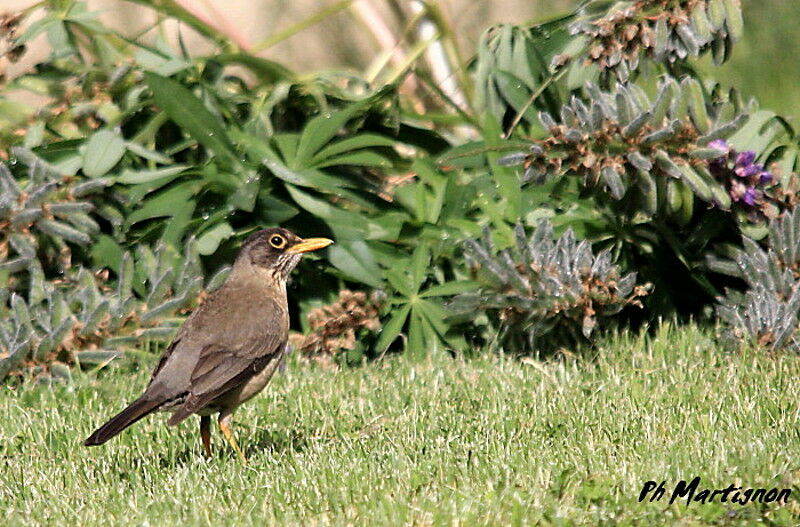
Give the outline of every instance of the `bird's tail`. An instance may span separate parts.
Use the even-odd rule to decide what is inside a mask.
[[[131,425],[158,409],[162,401],[141,397],[133,402],[127,407],[90,435],[84,442],[84,446],[94,446],[103,444]]]

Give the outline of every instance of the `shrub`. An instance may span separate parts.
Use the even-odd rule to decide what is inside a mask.
[[[454,320],[472,320],[482,313],[489,313],[485,318],[502,349],[518,353],[551,351],[560,346],[571,348],[581,343],[587,343],[600,321],[606,322],[627,306],[641,307],[640,297],[646,296],[649,285],[636,286],[636,273],[623,274],[618,266],[613,264],[610,251],[605,250],[595,256],[588,241],[577,241],[570,228],[554,241],[552,226],[547,220],[543,220],[529,239],[520,223],[515,227],[516,244],[514,253],[508,249],[497,252],[487,230],[481,240],[468,240],[466,246],[467,263],[483,284],[479,291],[457,295],[448,306]]]
[[[782,217],[771,221],[769,229],[769,247],[765,250],[748,237],[744,239],[743,248],[736,251],[734,261],[742,278],[748,286],[746,291],[728,290],[726,295],[720,298],[717,313],[723,325],[722,338],[732,347],[737,347],[746,342],[775,351],[788,350],[796,353],[800,352],[800,339],[798,335],[798,317],[800,313],[800,238],[800,211],[786,212]]]

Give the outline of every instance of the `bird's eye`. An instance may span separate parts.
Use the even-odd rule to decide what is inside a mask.
[[[269,241],[272,246],[273,247],[277,249],[282,249],[286,244],[286,239],[283,237],[279,235],[273,235],[270,239]]]

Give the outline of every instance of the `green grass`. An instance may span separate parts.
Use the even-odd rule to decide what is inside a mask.
[[[722,353],[707,334],[692,327],[678,330],[666,325],[652,338],[619,336],[600,344],[596,360],[541,363],[494,357],[469,360],[436,359],[416,365],[401,358],[338,372],[294,365],[261,395],[237,413],[237,434],[251,461],[244,467],[214,433],[215,456],[207,461],[201,456],[196,419],[177,428],[166,428],[163,414],[148,418],[103,447],[87,449],[79,441],[143,388],[148,373],[114,371],[100,377],[80,376],[70,386],[5,388],[0,401],[0,513],[5,525],[263,525],[267,524],[442,525],[649,525],[653,524],[794,525],[800,510],[800,466],[800,358]],[[794,494],[788,504],[751,505],[638,503],[638,494],[645,480],[666,480],[668,485],[700,475],[705,486],[791,487]]]

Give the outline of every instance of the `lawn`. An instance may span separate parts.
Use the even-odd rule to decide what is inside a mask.
[[[104,446],[90,449],[80,446],[81,440],[144,387],[149,372],[120,368],[97,375],[78,375],[70,385],[5,387],[0,398],[2,466],[0,473],[0,514],[8,525],[262,525],[266,524],[341,525],[648,525],[652,524],[795,525],[800,512],[800,359],[793,356],[771,357],[755,353],[727,354],[717,348],[708,332],[665,325],[651,337],[618,336],[601,342],[593,359],[542,362],[495,357],[462,360],[439,357],[415,365],[402,357],[336,372],[292,362],[264,393],[238,412],[235,431],[251,462],[245,467],[214,433],[215,457],[206,461],[201,455],[196,418],[174,429],[165,427],[163,414],[148,418]],[[667,480],[667,488],[700,475],[703,487],[722,488],[729,486],[793,488],[789,503],[749,504],[637,502],[644,482]]]

